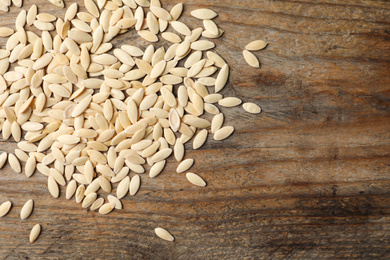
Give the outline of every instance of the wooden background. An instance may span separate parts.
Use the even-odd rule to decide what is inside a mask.
[[[187,156],[196,159],[193,169],[208,181],[207,188],[198,188],[188,183],[182,174],[175,174],[176,162],[170,158],[163,174],[152,180],[142,175],[142,190],[134,197],[126,197],[123,211],[117,210],[107,216],[84,210],[73,200],[65,200],[63,189],[60,199],[53,199],[46,189],[46,178],[38,173],[28,180],[23,174],[14,174],[7,165],[0,173],[0,202],[9,199],[15,204],[12,210],[6,217],[0,219],[0,259],[277,259],[388,259],[390,255],[390,15],[390,2],[386,0],[319,0],[303,1],[241,0],[218,0],[212,1],[190,0],[185,2],[185,12],[180,20],[189,23],[193,29],[202,24],[188,15],[191,10],[201,7],[209,7],[218,12],[220,16],[215,20],[225,32],[224,37],[216,40],[216,51],[224,57],[231,67],[230,83],[223,93],[258,103],[264,111],[258,115],[250,115],[241,108],[221,109],[226,115],[226,124],[235,126],[236,130],[232,137],[223,142],[209,141],[201,150],[187,152]],[[256,53],[262,64],[262,69],[252,69],[243,60],[241,52],[246,44],[254,39],[263,39],[271,42],[266,49]],[[19,211],[29,197],[35,200],[35,209],[29,220],[19,220]],[[166,228],[177,238],[173,244],[155,237],[153,230],[158,225]],[[116,44],[130,43],[145,46],[145,42],[132,32],[115,39]],[[45,0],[36,0],[39,9],[63,17],[64,11],[52,6]],[[11,26],[20,9],[12,7],[10,13],[1,13],[0,24]],[[37,222],[44,228],[35,244],[28,243],[29,230]],[[15,147],[14,143],[1,141],[0,150],[11,151]],[[163,5],[169,9],[179,1],[163,1]],[[26,9],[30,7],[30,1],[24,1]],[[0,39],[1,47],[6,40]]]

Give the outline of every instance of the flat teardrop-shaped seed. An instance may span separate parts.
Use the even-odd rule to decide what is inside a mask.
[[[218,113],[220,114],[215,115],[212,120],[211,129],[211,131],[213,134],[221,128],[223,124],[224,120],[224,115],[222,113]]]
[[[260,66],[259,60],[257,58],[254,54],[247,50],[244,50],[243,53],[244,58],[248,65],[250,65],[250,66],[255,68],[259,68]]]
[[[177,132],[180,127],[181,120],[179,115],[175,108],[171,108],[169,112],[169,122],[171,129],[175,132]]]
[[[191,168],[194,162],[194,160],[190,158],[185,160],[184,160],[178,165],[177,170],[176,168],[177,173],[181,173],[186,171]]]
[[[49,176],[48,179],[48,189],[50,193],[54,198],[58,198],[59,196],[59,189],[58,185],[55,180],[52,176]]]
[[[158,227],[159,228],[155,228],[155,232],[157,236],[167,241],[171,241],[170,242],[174,241],[174,237],[166,230],[162,228]]]
[[[128,192],[130,183],[130,177],[125,177],[118,185],[116,195],[117,193],[117,198],[120,199],[124,197],[125,197]]]
[[[223,140],[230,136],[233,132],[234,131],[234,127],[230,126],[227,126],[223,127],[214,133],[214,140]]]
[[[186,24],[183,23],[178,21],[173,21],[172,20],[171,25],[173,28],[175,30],[181,34],[188,36],[192,35],[191,34],[191,31]]]
[[[156,78],[160,76],[163,72],[167,63],[165,62],[167,61],[163,60],[159,62],[153,67],[153,68],[150,74],[151,79],[152,78]]]
[[[30,233],[29,238],[30,243],[36,242],[34,241],[37,239],[41,232],[41,226],[38,224],[36,224],[32,229]]]
[[[207,31],[211,33],[213,35],[218,35],[219,33],[219,29],[217,25],[211,20],[205,19],[204,21],[203,19],[203,24],[206,30]]]
[[[129,186],[129,192],[131,196],[135,195],[138,191],[140,187],[141,181],[140,177],[137,173],[131,180]]]
[[[170,156],[172,152],[172,149],[170,148],[165,148],[161,150],[154,155],[151,160],[153,162],[158,162],[163,160]]]
[[[87,208],[91,206],[96,200],[97,198],[97,194],[95,193],[91,193],[89,194],[83,199],[82,206],[83,208]]]
[[[218,104],[225,107],[232,107],[240,105],[242,102],[242,100],[236,97],[228,97],[224,98],[218,101]]]
[[[26,161],[25,168],[25,173],[27,178],[31,177],[34,172],[36,168],[36,158],[34,156],[30,156],[28,160]]]
[[[225,86],[229,76],[229,66],[226,64],[224,64],[217,77],[215,84],[215,92],[217,93],[222,90]]]
[[[175,159],[179,162],[183,159],[185,151],[185,149],[183,143],[178,139],[177,139],[175,144],[174,147],[174,155]]]
[[[104,202],[104,199],[103,198],[99,198],[94,201],[90,208],[91,212],[92,211],[96,210],[102,206]]]
[[[181,15],[183,11],[183,4],[181,3],[176,4],[174,7],[173,6],[170,12],[171,16],[172,16],[172,20],[178,20]]]
[[[15,155],[10,153],[8,155],[8,161],[11,167],[16,173],[20,173],[21,171],[21,166],[19,161]]]
[[[203,51],[211,49],[215,47],[215,44],[213,42],[206,40],[198,40],[198,41],[191,43],[191,49],[196,50]]]
[[[217,15],[217,13],[210,9],[205,9],[206,8],[202,9],[198,9],[191,11],[191,15],[195,17],[196,18],[203,20],[209,19],[210,20],[216,17]]]
[[[75,197],[76,203],[81,203],[84,198],[85,192],[85,187],[82,183],[76,190]]]
[[[155,177],[161,173],[166,163],[166,160],[162,160],[164,161],[160,161],[154,164],[151,168],[149,172],[149,176],[150,178],[154,178]]]
[[[33,210],[34,204],[34,203],[32,199],[31,199],[27,201],[22,208],[20,213],[20,217],[22,220],[28,218],[31,214]]]
[[[110,193],[112,188],[110,182],[111,181],[108,181],[105,177],[101,176],[97,179],[99,179],[99,182],[100,186],[105,192]]]
[[[197,174],[188,172],[186,175],[186,177],[188,180],[189,181],[193,184],[199,186],[204,187],[206,186],[206,182],[198,175]]]
[[[66,199],[71,199],[71,198],[75,193],[77,188],[77,184],[75,180],[71,180],[68,184],[66,190]]]
[[[107,214],[111,212],[115,207],[115,203],[110,202],[108,203],[107,203],[103,205],[99,208],[99,213],[105,215],[103,214]]]
[[[253,41],[245,46],[245,49],[249,51],[258,51],[265,48],[267,46],[267,42],[266,42],[262,40],[256,40],[254,41]]]
[[[62,143],[65,144],[71,145],[80,142],[80,138],[76,136],[72,135],[62,135],[58,137],[57,136],[57,140]]]
[[[5,201],[7,202],[2,202],[4,203],[0,204],[0,217],[2,217],[6,215],[10,210],[12,206],[12,203],[9,201]]]
[[[193,141],[193,149],[199,149],[205,143],[207,139],[208,131],[205,129],[203,129],[196,135]]]
[[[247,102],[249,103],[245,103],[242,105],[245,111],[247,111],[249,113],[256,114],[261,112],[261,108],[257,105],[254,103],[253,103]]]
[[[149,42],[156,42],[158,41],[158,37],[154,34],[151,32],[147,30],[139,30],[138,33],[142,38]]]

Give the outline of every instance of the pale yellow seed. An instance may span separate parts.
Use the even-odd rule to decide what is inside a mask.
[[[234,127],[230,126],[225,126],[215,132],[214,136],[214,140],[223,140],[230,136],[233,132],[234,131]]]
[[[48,189],[50,193],[54,198],[58,198],[59,196],[59,189],[58,185],[55,180],[52,176],[49,176],[48,179]]]
[[[117,188],[117,192],[116,192],[118,200],[124,197],[125,197],[129,190],[130,181],[130,177],[127,176],[120,182]]]
[[[154,229],[156,230],[155,231],[156,235],[162,239],[163,239],[167,241],[171,241],[170,242],[174,241],[174,237],[166,230],[162,228],[158,227]]]
[[[197,174],[188,172],[186,175],[186,177],[188,180],[190,182],[195,185],[199,186],[204,187],[206,186],[206,182],[198,175]]]
[[[102,206],[104,202],[104,199],[103,198],[99,198],[94,201],[90,208],[91,212],[92,211],[96,210]]]
[[[30,233],[29,238],[30,243],[36,242],[34,241],[37,239],[41,232],[41,226],[38,224],[36,224],[32,229]]]
[[[75,180],[71,180],[68,184],[66,190],[66,199],[70,200],[69,199],[75,194],[77,188],[77,184]]]
[[[191,168],[194,162],[194,160],[189,158],[190,159],[183,160],[178,166],[176,170],[177,173],[181,173],[186,171]]]
[[[247,102],[249,103],[244,103],[243,106],[244,110],[248,112],[249,113],[256,114],[261,112],[261,108],[257,105],[253,103]]]
[[[142,38],[149,42],[156,42],[158,41],[158,37],[154,34],[151,32],[147,30],[139,30],[138,33]]]
[[[20,173],[21,171],[21,166],[19,161],[15,155],[10,153],[9,155],[8,153],[8,161],[11,167],[16,173]]]
[[[140,187],[141,181],[140,177],[139,175],[135,175],[131,180],[129,186],[129,192],[131,196],[135,195],[138,191]]]
[[[262,40],[256,40],[254,41],[253,41],[245,46],[245,49],[249,51],[258,51],[263,49],[267,46],[267,42],[266,42]]]
[[[22,220],[28,218],[31,214],[33,210],[34,204],[34,203],[32,199],[31,199],[27,201],[22,208],[20,213],[20,217]]]
[[[216,17],[217,15],[217,13],[210,9],[197,9],[193,11],[190,14],[196,18],[203,20],[208,19],[210,20]]]
[[[192,35],[191,34],[191,31],[186,24],[183,23],[178,21],[173,21],[172,20],[171,25],[173,28],[175,30],[181,34],[188,36]]]
[[[229,66],[226,64],[225,63],[222,67],[222,68],[219,73],[215,82],[215,92],[217,93],[222,90],[225,86],[229,76]]]
[[[203,19],[203,24],[205,28],[210,34],[215,35],[219,35],[219,29],[215,23],[211,20],[206,20],[208,19],[204,20]]]
[[[211,132],[214,133],[219,130],[222,126],[224,121],[224,115],[222,113],[218,113],[220,114],[215,115],[212,120],[211,127]]]
[[[84,198],[85,191],[85,187],[82,183],[76,190],[75,197],[76,203],[81,203]]]
[[[207,135],[208,133],[206,129],[203,129],[196,135],[193,141],[193,149],[199,149],[205,143],[207,139]]]
[[[6,215],[10,210],[12,206],[12,203],[9,201],[5,201],[7,202],[2,202],[4,203],[0,204],[0,217],[2,217]]]
[[[244,50],[243,53],[244,58],[248,65],[250,65],[250,66],[255,68],[259,68],[260,66],[259,60],[257,58],[254,54],[247,50]]]
[[[0,37],[8,37],[12,35],[13,33],[14,35],[14,30],[12,28],[4,27],[0,27]]]
[[[82,207],[84,208],[88,208],[89,207],[95,202],[97,198],[97,194],[95,193],[91,193],[87,195],[84,199],[82,203]]]
[[[111,212],[115,207],[115,203],[110,202],[108,203],[107,203],[103,205],[99,208],[99,213],[102,214],[107,214]]]
[[[224,98],[218,101],[218,104],[225,107],[232,107],[240,105],[242,102],[242,100],[236,97],[228,97]]]
[[[149,172],[149,176],[150,178],[154,178],[161,173],[166,163],[166,162],[167,161],[164,160],[160,161],[154,164],[151,168]],[[168,149],[170,148],[165,148]]]

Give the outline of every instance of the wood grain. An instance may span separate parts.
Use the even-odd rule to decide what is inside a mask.
[[[189,15],[190,11],[200,7],[210,7],[220,15],[215,21],[225,32],[224,37],[215,40],[217,52],[223,56],[231,67],[230,83],[223,92],[224,96],[235,95],[245,100],[258,103],[264,111],[259,115],[249,115],[241,108],[221,109],[226,115],[226,124],[234,125],[237,131],[223,143],[210,140],[200,150],[190,151],[191,143],[187,144],[187,156],[195,159],[193,171],[198,173],[209,183],[206,188],[195,187],[186,181],[184,175],[175,173],[176,162],[170,158],[164,172],[157,178],[152,180],[142,175],[142,188],[136,196],[124,198],[124,210],[104,216],[83,209],[73,200],[65,201],[63,188],[59,199],[51,198],[46,187],[46,177],[37,173],[27,180],[23,174],[14,174],[7,165],[0,173],[0,202],[9,199],[15,204],[10,214],[0,220],[0,259],[276,259],[388,259],[390,254],[390,3],[385,0],[317,0],[313,1],[221,0],[210,1],[192,0],[185,2],[185,13],[181,20],[195,28],[202,23]],[[246,44],[255,39],[262,39],[271,42],[266,49],[256,53],[263,66],[260,70],[250,68],[242,58],[241,51]],[[29,219],[21,221],[19,217],[20,208],[29,197],[35,200],[35,210]],[[114,39],[116,45],[128,43],[146,46],[144,41],[132,32]],[[158,226],[166,228],[177,238],[173,244],[154,236],[153,229]],[[36,0],[39,10],[63,17],[64,12],[42,0]],[[1,26],[12,26],[19,9],[12,6],[10,13],[1,14]],[[42,234],[33,245],[28,242],[29,230],[37,223],[42,224]],[[0,150],[13,151],[15,143],[1,141]],[[179,0],[161,2],[169,9]],[[0,46],[4,46],[6,39],[0,39]],[[24,0],[26,10],[31,5]]]

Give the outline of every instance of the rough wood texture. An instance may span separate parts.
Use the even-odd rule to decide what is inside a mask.
[[[193,169],[208,181],[207,188],[199,188],[187,183],[184,175],[175,173],[176,163],[171,158],[161,176],[152,180],[142,175],[142,188],[136,197],[126,197],[123,210],[104,216],[83,209],[73,200],[65,200],[63,188],[59,199],[51,198],[46,187],[46,178],[38,173],[27,180],[23,174],[14,174],[7,165],[0,173],[0,202],[9,199],[15,204],[11,213],[0,219],[0,258],[5,259],[82,259],[275,259],[280,258],[299,259],[387,259],[390,255],[390,163],[390,3],[386,0],[354,1],[350,0],[283,1],[249,0],[244,1],[222,0],[211,1],[191,0],[185,2],[185,16],[180,20],[191,23],[191,27],[201,26],[201,22],[189,16],[191,10],[201,7],[210,7],[220,14],[215,21],[225,32],[224,37],[216,40],[217,50],[231,66],[230,85],[222,92],[226,96],[234,94],[246,101],[253,101],[261,105],[263,112],[259,115],[248,115],[242,108],[222,109],[226,114],[226,123],[236,126],[235,134],[224,142],[209,141],[201,150],[187,152],[187,156],[196,159]],[[247,43],[257,38],[271,42],[265,50],[256,53],[262,63],[262,70],[250,68],[242,58],[241,51]],[[23,203],[31,197],[35,202],[35,210],[29,219],[21,221],[18,216]],[[157,238],[152,230],[158,226],[167,228],[177,240],[172,243]],[[145,47],[145,42],[132,32],[115,39],[118,44],[132,42]],[[34,1],[40,10],[63,16],[64,12],[45,1]],[[9,14],[1,13],[1,25],[12,26],[19,8],[12,7]],[[42,224],[42,233],[34,245],[28,242],[29,231],[37,223]],[[12,151],[15,144],[1,141],[0,150]],[[162,1],[165,7],[171,8],[177,1]],[[0,39],[1,47],[6,42]]]

